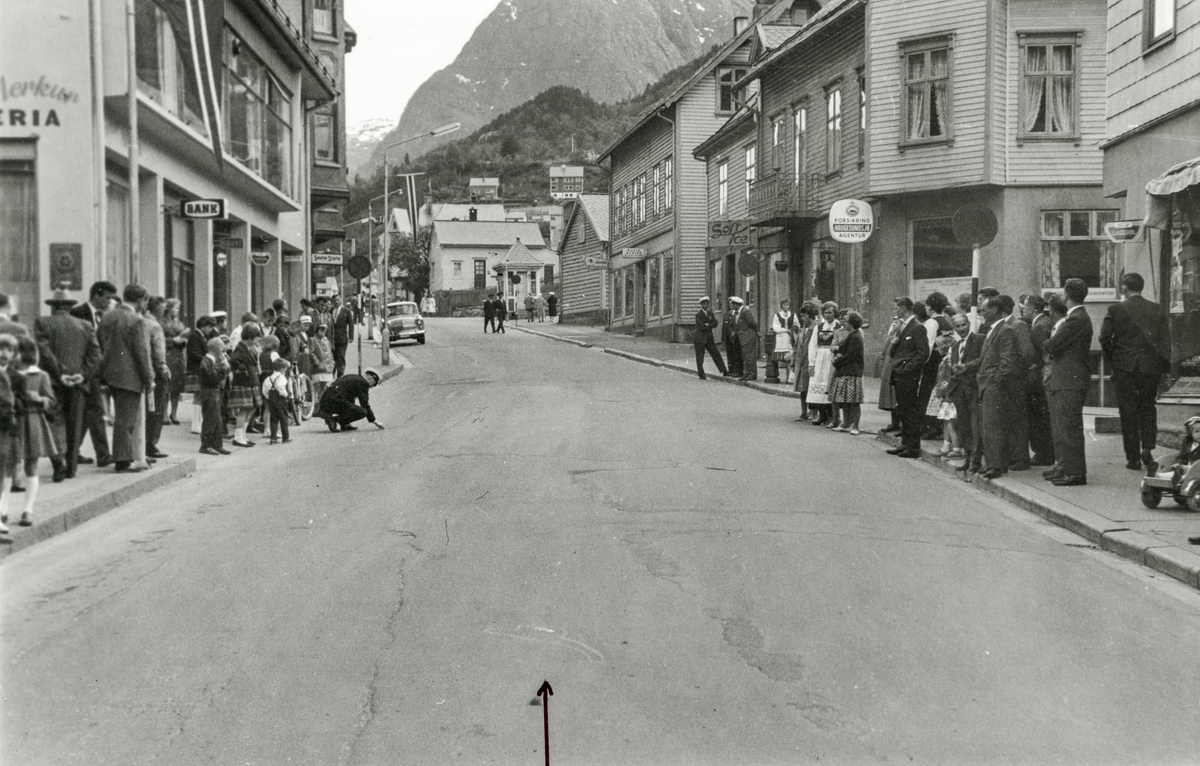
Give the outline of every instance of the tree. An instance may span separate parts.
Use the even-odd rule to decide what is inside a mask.
[[[426,226],[421,228],[416,239],[406,233],[397,233],[392,236],[390,244],[390,265],[394,273],[398,273],[407,290],[413,293],[419,303],[429,288],[430,267],[428,257],[428,250],[431,234],[431,227]]]

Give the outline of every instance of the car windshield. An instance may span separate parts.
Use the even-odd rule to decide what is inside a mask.
[[[392,304],[387,307],[387,314],[389,317],[398,316],[413,316],[418,314],[417,306],[412,303],[403,303],[399,304]]]

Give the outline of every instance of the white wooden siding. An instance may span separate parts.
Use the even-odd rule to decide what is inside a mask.
[[[594,311],[603,308],[601,300],[603,283],[609,273],[607,269],[589,269],[584,266],[584,258],[590,256],[605,256],[603,248],[584,211],[580,209],[574,214],[569,230],[565,232],[561,254],[560,309],[566,315]]]
[[[870,190],[877,194],[942,188],[982,182],[984,178],[985,102],[986,61],[988,52],[987,0],[873,0],[871,7],[869,94],[871,104],[869,119],[872,141]],[[901,41],[943,35],[952,35],[951,73],[951,105],[952,143],[900,149],[903,93]]]
[[[674,225],[673,211],[669,210],[656,220],[651,220],[647,209],[647,222],[640,227],[618,235],[618,215],[615,205],[617,197],[616,192],[631,181],[672,155],[674,148],[674,134],[670,120],[674,119],[673,110],[669,110],[662,116],[668,119],[655,118],[628,139],[611,154],[612,182],[610,197],[610,234],[615,252],[622,248],[635,246],[639,242],[668,230]],[[678,176],[678,158],[674,175]]]
[[[1115,138],[1157,117],[1200,99],[1200,0],[1179,0],[1177,7],[1175,40],[1147,55],[1143,55],[1143,0],[1109,0],[1107,71],[1108,76],[1107,139]]]

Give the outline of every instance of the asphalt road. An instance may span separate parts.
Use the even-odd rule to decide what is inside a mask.
[[[290,445],[260,446],[232,458],[203,458],[198,474],[0,563],[1,755],[5,764],[543,764],[543,708],[531,703],[544,679],[554,687],[548,710],[553,764],[888,763],[1005,764],[1163,764],[1200,762],[1200,597],[916,462],[890,458],[876,441],[793,424],[795,402],[639,364],[525,334],[482,335],[477,320],[433,319],[427,345],[402,348],[414,367],[375,391],[376,411],[389,430],[338,434],[306,426]]]

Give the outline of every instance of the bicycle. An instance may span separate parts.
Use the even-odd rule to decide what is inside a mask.
[[[311,418],[316,405],[312,381],[307,374],[297,372],[296,367],[292,366],[289,371],[289,390],[291,394],[289,405],[290,414],[294,425],[299,426],[302,422]]]

